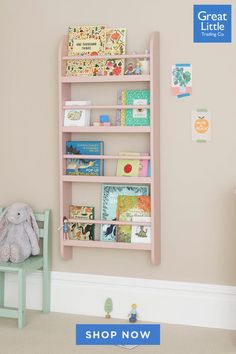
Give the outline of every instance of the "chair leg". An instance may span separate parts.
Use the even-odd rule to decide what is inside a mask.
[[[26,298],[26,277],[25,272],[24,270],[20,270],[18,273],[18,328],[22,328],[24,327],[26,323],[25,316]]]
[[[4,307],[4,297],[5,281],[5,274],[4,272],[0,272],[0,308]]]
[[[47,269],[43,269],[43,295],[42,293],[43,299],[43,313],[49,313],[50,311],[50,273]]]

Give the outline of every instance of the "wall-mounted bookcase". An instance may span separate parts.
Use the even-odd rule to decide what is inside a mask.
[[[142,243],[106,242],[97,240],[93,241],[67,240],[64,239],[62,229],[60,234],[61,254],[64,259],[68,260],[72,258],[73,247],[79,247],[108,248],[128,250],[132,251],[141,250],[150,252],[152,264],[160,264],[160,116],[159,67],[159,32],[153,32],[150,37],[150,43],[149,54],[131,54],[116,56],[112,55],[94,56],[91,58],[109,59],[124,58],[122,59],[148,58],[150,61],[150,75],[99,76],[90,77],[70,77],[66,76],[66,61],[70,59],[80,60],[82,58],[78,56],[74,57],[67,57],[67,35],[61,40],[59,51],[59,114],[60,118],[59,127],[59,146],[60,168],[60,221],[62,222],[64,216],[68,216],[69,207],[73,202],[73,185],[77,184],[77,188],[84,190],[85,186],[104,183],[115,184],[141,184],[150,186],[151,206],[151,244]],[[72,101],[72,90],[74,85],[79,85],[82,93],[84,84],[91,85],[98,83],[103,85],[116,84],[121,86],[143,83],[150,89],[150,105],[141,107],[150,109],[150,126],[99,126],[77,127],[63,127],[64,119],[65,101]],[[65,146],[67,141],[73,140],[75,134],[81,138],[85,133],[92,141],[94,135],[105,136],[109,134],[113,137],[118,135],[122,150],[122,137],[128,136],[130,140],[136,139],[137,134],[141,140],[143,135],[148,136],[148,140],[150,149],[150,155],[146,159],[150,159],[151,167],[151,177],[119,177],[114,175],[94,176],[71,176],[65,174],[66,166],[66,159],[77,155],[66,155]],[[137,108],[137,106],[110,104],[106,104],[106,97],[104,94],[104,103],[96,104],[82,107],[93,110],[115,111],[119,109]],[[131,225],[139,223],[107,220],[101,220],[96,214],[93,222],[98,229],[103,224],[120,225],[124,224]],[[96,156],[96,159],[102,159],[106,164],[123,156],[111,154],[107,155],[107,150],[105,155]],[[88,200],[86,205],[92,205],[93,200]],[[78,108],[76,105],[69,108]],[[127,151],[130,146],[125,146]],[[84,55],[83,59],[87,59]],[[123,158],[127,159],[127,155]]]

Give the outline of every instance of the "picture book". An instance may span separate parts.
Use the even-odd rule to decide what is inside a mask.
[[[148,164],[149,160],[145,159],[142,159],[138,160],[118,160],[117,165],[117,176],[133,176],[146,177],[148,174]],[[119,155],[126,156],[148,156],[149,154],[148,153],[144,153],[124,152],[119,152]],[[136,166],[138,162],[138,171],[136,170]]]
[[[150,109],[126,109],[125,112],[125,125],[128,126],[149,126],[150,124]],[[126,90],[125,99],[125,104],[128,105],[149,105],[150,103],[150,90]]]
[[[132,218],[136,216],[149,217],[150,215],[150,211],[151,207],[150,202],[150,196],[118,196],[117,201],[117,220],[122,221],[132,221]],[[117,242],[131,242],[132,226],[128,225],[118,225],[117,230]]]
[[[136,160],[118,160],[117,163],[117,171],[116,175],[119,176],[134,177],[138,177],[139,173],[139,169],[140,163],[138,159],[134,159]]]
[[[65,101],[65,106],[68,106],[68,109],[65,110],[64,115],[64,126],[90,126],[90,110],[88,109],[69,109],[70,106],[78,106],[91,105],[91,101]]]
[[[105,184],[102,187],[102,196],[101,201],[102,199],[101,210],[101,220],[111,220],[116,221],[117,203],[117,199],[119,195],[132,196],[145,196],[149,195],[149,186],[137,185],[119,185],[111,184],[113,185]],[[101,228],[100,241],[116,241],[116,225],[104,224]]]
[[[131,239],[131,243],[151,243],[151,227],[148,225],[132,225]],[[150,222],[151,218],[149,217],[139,217],[137,216],[132,218],[132,221],[137,222]]]
[[[89,159],[69,158],[71,159],[67,159],[67,165],[66,174],[70,175],[93,176],[99,176],[104,174],[104,167],[103,160]],[[72,155],[104,155],[104,145],[103,141],[66,141],[66,153]]]
[[[95,225],[93,224],[87,224],[72,222],[70,226],[69,238],[73,240],[94,240],[94,229]],[[69,206],[69,215],[70,219],[95,220],[94,219],[94,207],[84,206],[73,205]]]
[[[86,55],[99,55],[104,54],[105,45],[106,41],[106,25],[93,25],[91,26],[70,26],[68,34],[68,56]],[[104,60],[97,59],[93,60],[88,59],[84,60],[68,60],[67,65],[66,72],[67,76],[92,76],[103,75],[104,67]]]
[[[121,55],[125,54],[126,36],[126,29],[124,28],[108,28],[106,32],[105,54],[116,55]],[[110,59],[105,61],[104,68],[104,75],[114,75],[118,76],[124,74],[124,67],[125,63],[124,59]]]

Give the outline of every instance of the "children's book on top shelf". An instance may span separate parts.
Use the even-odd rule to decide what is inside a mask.
[[[87,55],[100,55],[104,54],[105,45],[106,41],[106,25],[89,25],[87,26],[70,26],[68,36],[68,56]],[[66,72],[67,76],[93,76],[102,75],[104,70],[104,60],[100,59],[92,60],[84,60],[68,60],[67,65]]]
[[[101,220],[109,220],[116,221],[117,205],[117,199],[119,195],[132,196],[149,196],[149,186],[139,185],[128,185],[102,184],[101,211]],[[107,241],[116,242],[116,225],[104,224],[101,228],[100,241]]]
[[[149,126],[150,124],[150,109],[142,108],[138,108],[140,109],[121,109],[121,126]],[[150,90],[122,90],[121,95],[121,104],[124,105],[136,105],[141,106],[146,105],[150,105]]]
[[[117,165],[117,176],[126,176],[147,177],[148,173],[148,161],[150,160],[144,159],[137,159],[133,160],[118,160]],[[148,153],[144,153],[124,152],[119,152],[119,155],[124,156],[148,156],[149,154]]]
[[[93,224],[86,224],[74,222],[70,223],[70,227],[69,238],[72,240],[94,240],[94,229],[95,225]],[[86,206],[71,205],[70,207],[69,205],[69,215],[70,219],[95,220],[94,219],[94,207]]]
[[[67,161],[67,165],[66,174],[70,175],[91,176],[99,176],[104,175],[104,165],[103,160],[89,159],[81,158],[83,159],[75,158],[68,158]],[[104,155],[104,141],[66,141],[66,153],[70,155]]]
[[[132,221],[132,218],[137,216],[148,217],[150,216],[151,205],[150,204],[150,196],[118,196],[117,201],[117,220],[122,221]],[[117,230],[117,242],[131,242],[132,226],[128,225],[118,225]]]
[[[125,54],[126,38],[126,29],[124,28],[108,28],[106,32],[105,54],[112,55],[121,55]],[[125,60],[123,59],[109,59],[105,61],[104,68],[104,75],[117,75],[115,76],[123,75],[124,73]]]
[[[108,28],[104,25],[93,25],[91,26],[69,26],[68,45],[68,56],[99,55],[121,55],[125,54],[126,36],[126,28]],[[67,60],[66,75],[69,76],[91,76],[114,75],[124,75],[124,59],[92,59],[94,60],[87,59],[73,60]]]

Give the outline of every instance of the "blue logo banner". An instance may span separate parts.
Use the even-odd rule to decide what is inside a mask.
[[[160,324],[107,324],[76,324],[76,344],[79,345],[160,345]]]
[[[194,5],[194,42],[197,43],[231,43],[231,5]]]

